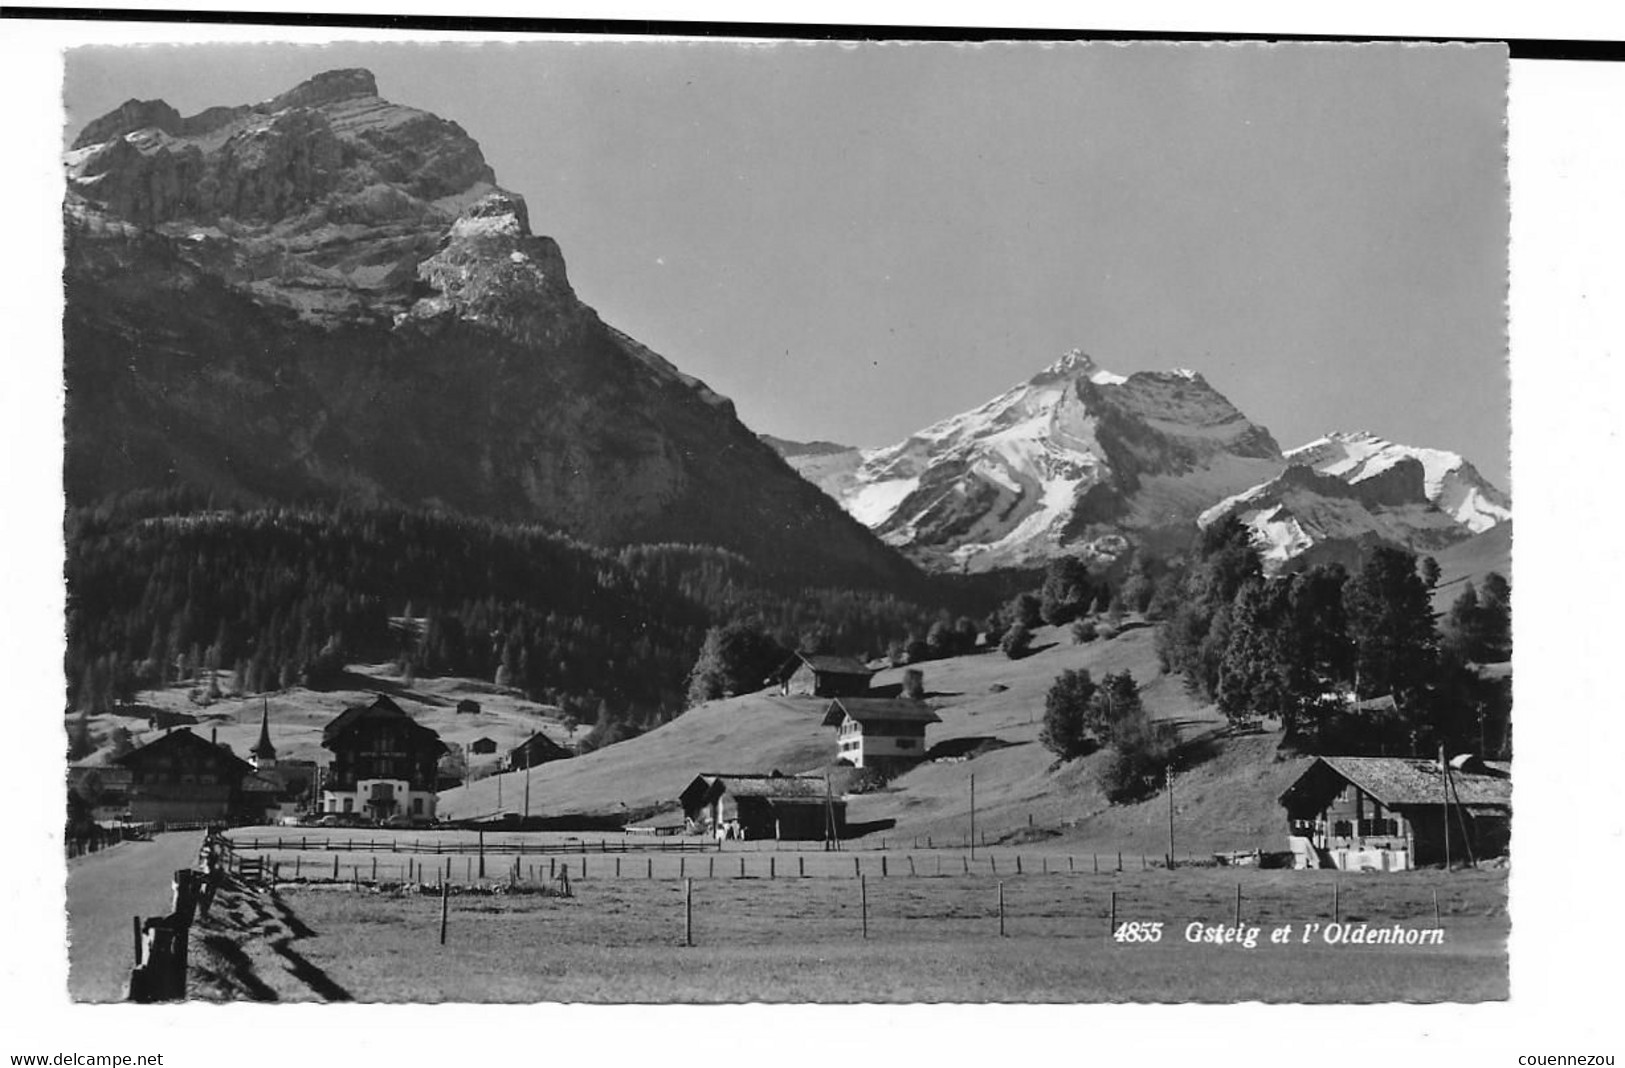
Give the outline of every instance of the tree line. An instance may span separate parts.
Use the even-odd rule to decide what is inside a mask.
[[[1506,662],[1511,656],[1510,585],[1496,572],[1487,576],[1482,592],[1468,584],[1441,620],[1432,608],[1440,572],[1436,561],[1397,547],[1375,546],[1352,573],[1339,564],[1316,565],[1267,579],[1244,526],[1232,518],[1204,531],[1191,562],[1178,577],[1172,609],[1158,632],[1158,655],[1164,670],[1180,672],[1192,691],[1238,722],[1269,716],[1280,719],[1287,739],[1310,751],[1426,755],[1437,748],[1509,756],[1510,684],[1503,674],[1483,671],[1482,665]]]
[[[983,586],[927,585],[929,604],[884,590],[820,587],[816,575],[766,575],[738,554],[714,547],[686,545],[591,546],[545,528],[422,511],[341,506],[259,508],[223,507],[185,491],[136,493],[67,515],[68,644],[65,662],[69,711],[98,712],[133,701],[138,690],[189,681],[205,691],[255,693],[302,685],[320,688],[341,684],[346,663],[393,661],[415,676],[457,675],[487,679],[564,708],[575,720],[593,726],[583,745],[605,744],[676,715],[688,704],[690,675],[712,628],[747,628],[780,648],[805,647],[869,657],[953,617],[954,608],[984,602]]]

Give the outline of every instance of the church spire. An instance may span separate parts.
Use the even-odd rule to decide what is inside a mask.
[[[268,726],[268,700],[262,699],[262,720],[260,736],[258,741],[251,751],[255,768],[269,767],[275,764],[276,752],[270,740]]]

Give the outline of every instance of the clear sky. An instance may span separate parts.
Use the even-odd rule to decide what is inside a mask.
[[[463,45],[206,46],[80,49],[67,55],[68,134],[129,98],[163,98],[182,112],[266,99],[327,68],[367,66],[384,97],[456,120],[477,139],[504,186],[527,197],[533,229],[559,239],[577,292],[606,319],[732,398],[748,426],[780,436],[878,446],[989,398],[1078,346],[1115,372],[1191,366],[1289,448],[1333,429],[1368,429],[1401,442],[1460,450],[1491,480],[1508,489],[1508,401],[1503,308],[1506,263],[1505,54],[1501,48],[1314,45],[753,45],[641,41]]]

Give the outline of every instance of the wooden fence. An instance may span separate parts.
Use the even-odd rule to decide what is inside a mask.
[[[130,1001],[144,1003],[185,1000],[190,930],[197,915],[207,915],[224,870],[224,858],[231,851],[217,833],[211,831],[205,838],[197,868],[174,871],[172,911],[165,916],[143,919],[138,916],[133,918],[135,960],[129,978],[127,996]]]
[[[404,840],[399,838],[369,839],[326,837],[287,837],[235,836],[232,841],[236,849],[245,851],[381,853],[427,855],[466,855],[489,854],[530,855],[660,853],[701,853],[718,851],[718,843],[708,838],[692,838],[673,841],[664,839],[634,839],[567,842],[537,842],[511,839],[495,840],[483,843],[477,840],[439,841]]]

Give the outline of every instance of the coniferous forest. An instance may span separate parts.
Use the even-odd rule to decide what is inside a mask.
[[[584,722],[612,720],[643,728],[683,711],[689,676],[710,628],[747,627],[785,656],[798,647],[873,657],[959,612],[982,610],[1002,593],[1000,582],[921,581],[925,595],[908,600],[884,590],[820,588],[814,581],[764,575],[742,556],[714,547],[676,545],[592,546],[541,528],[428,512],[370,508],[221,508],[184,491],[135,493],[68,513],[67,522],[68,647],[66,665],[69,710],[96,712],[130,700],[141,689],[190,679],[245,693],[337,683],[346,663],[396,661],[420,675],[470,676],[517,688],[533,699],[563,705]]]

